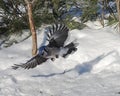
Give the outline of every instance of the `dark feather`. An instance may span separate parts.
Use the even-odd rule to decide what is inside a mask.
[[[73,52],[77,51],[76,45],[77,46],[79,44],[72,42],[67,45],[63,47],[65,48],[68,48],[68,50],[64,55],[63,53],[63,57],[65,57]]]
[[[49,33],[46,33],[48,38],[50,39],[50,37]]]
[[[53,34],[55,31],[55,26],[53,24],[52,31],[53,29]]]
[[[48,38],[45,40],[50,41]]]
[[[51,36],[53,34],[51,29],[50,28],[48,29],[50,34]]]
[[[55,24],[56,28],[55,32],[56,31],[58,30],[58,24]]]
[[[56,24],[52,26],[50,30],[49,28],[49,33],[51,34],[49,35],[47,34],[48,39],[47,39],[49,42],[48,46],[51,47],[63,47],[64,43],[66,40],[68,36],[68,33],[69,29],[63,24]],[[51,29],[53,32],[50,31]]]
[[[21,64],[13,64],[15,65],[11,67],[16,70],[16,69],[21,68],[28,69],[36,67],[36,66],[41,64],[47,60],[47,58],[43,58],[45,57],[39,55],[38,53],[36,56],[35,56],[31,59],[25,63]]]
[[[46,49],[45,47],[44,50],[47,54],[48,51],[47,47]]]

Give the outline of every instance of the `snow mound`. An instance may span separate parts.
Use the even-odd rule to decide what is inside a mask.
[[[100,21],[96,20],[98,21],[92,21],[94,22],[91,21],[85,22],[85,26],[86,25],[90,28],[94,29],[98,29],[103,28],[103,26]],[[104,22],[104,26],[106,26],[108,23],[108,21],[106,20],[102,21]]]
[[[53,62],[49,60],[41,65],[36,67],[36,68],[28,70],[21,69],[15,70],[11,69],[12,64],[17,64],[25,62],[31,58],[31,37],[23,42],[14,45],[8,48],[5,48],[1,50],[0,51],[1,56],[0,57],[0,96],[119,96],[120,90],[120,40],[119,35],[114,34],[114,30],[110,27],[102,28],[96,31],[96,27],[92,29],[90,28],[86,28],[82,30],[77,30],[77,29],[70,31],[69,37],[66,43],[76,40],[79,44],[77,47],[78,49],[76,52],[70,55],[66,58],[61,57],[57,59]],[[45,38],[44,29],[39,33],[38,38],[38,43],[39,45],[46,44]],[[93,26],[95,25],[90,25]]]

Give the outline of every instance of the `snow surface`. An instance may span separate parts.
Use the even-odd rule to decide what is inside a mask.
[[[40,65],[33,69],[27,70],[22,69],[14,70],[10,67],[14,64],[17,64],[25,62],[31,58],[31,37],[23,42],[14,45],[8,48],[1,49],[0,52],[0,96],[120,96],[120,36],[119,34],[114,32],[114,31],[111,27],[99,28],[100,27],[94,28],[95,27],[91,22],[92,28],[86,28],[82,30],[79,30],[75,29],[70,31],[70,36],[67,41],[66,43],[75,40],[79,43],[77,51],[71,55],[70,55],[66,58],[65,59],[61,57],[53,62],[49,60],[45,63],[41,65]],[[39,33],[38,38],[38,43],[39,45],[47,43],[45,42],[44,33],[44,29]],[[87,25],[90,25],[90,21],[89,24]]]

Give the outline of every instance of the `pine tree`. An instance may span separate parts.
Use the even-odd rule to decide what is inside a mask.
[[[85,0],[84,3],[83,12],[81,21],[82,19],[82,22],[85,22],[89,20],[96,20],[97,16],[97,12],[98,8],[97,4],[98,0]],[[91,8],[91,6],[92,6],[92,7]]]
[[[0,8],[1,12],[0,10],[1,14],[0,12],[1,19],[0,21],[2,28],[0,28],[1,34],[2,32],[2,31],[5,33],[2,33],[7,35],[12,33],[16,33],[16,32],[20,33],[22,29],[28,28],[28,24],[26,14],[24,11],[26,11],[25,7],[24,6],[24,2],[23,4],[22,0],[0,0]],[[2,30],[3,26],[6,31],[5,31]],[[24,9],[20,9],[20,6],[24,7],[22,8]]]

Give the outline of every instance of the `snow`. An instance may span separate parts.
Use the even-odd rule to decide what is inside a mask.
[[[80,44],[77,46],[78,50],[76,52],[70,55],[66,58],[61,57],[57,59],[53,62],[54,61],[49,60],[41,65],[40,65],[33,69],[27,70],[22,69],[14,70],[10,67],[14,64],[19,64],[25,62],[31,58],[31,37],[26,40],[23,42],[16,44],[15,44],[8,48],[4,48],[0,50],[0,96],[120,96],[120,36],[119,34],[114,32],[115,31],[112,27],[108,26],[104,28],[100,28],[99,23],[88,22],[89,26],[85,28],[82,30],[75,29],[70,31],[69,33],[70,35],[66,43],[68,43],[71,41],[75,40]],[[44,29],[41,29],[38,35],[38,43],[39,45],[44,44],[46,43],[44,39]]]

